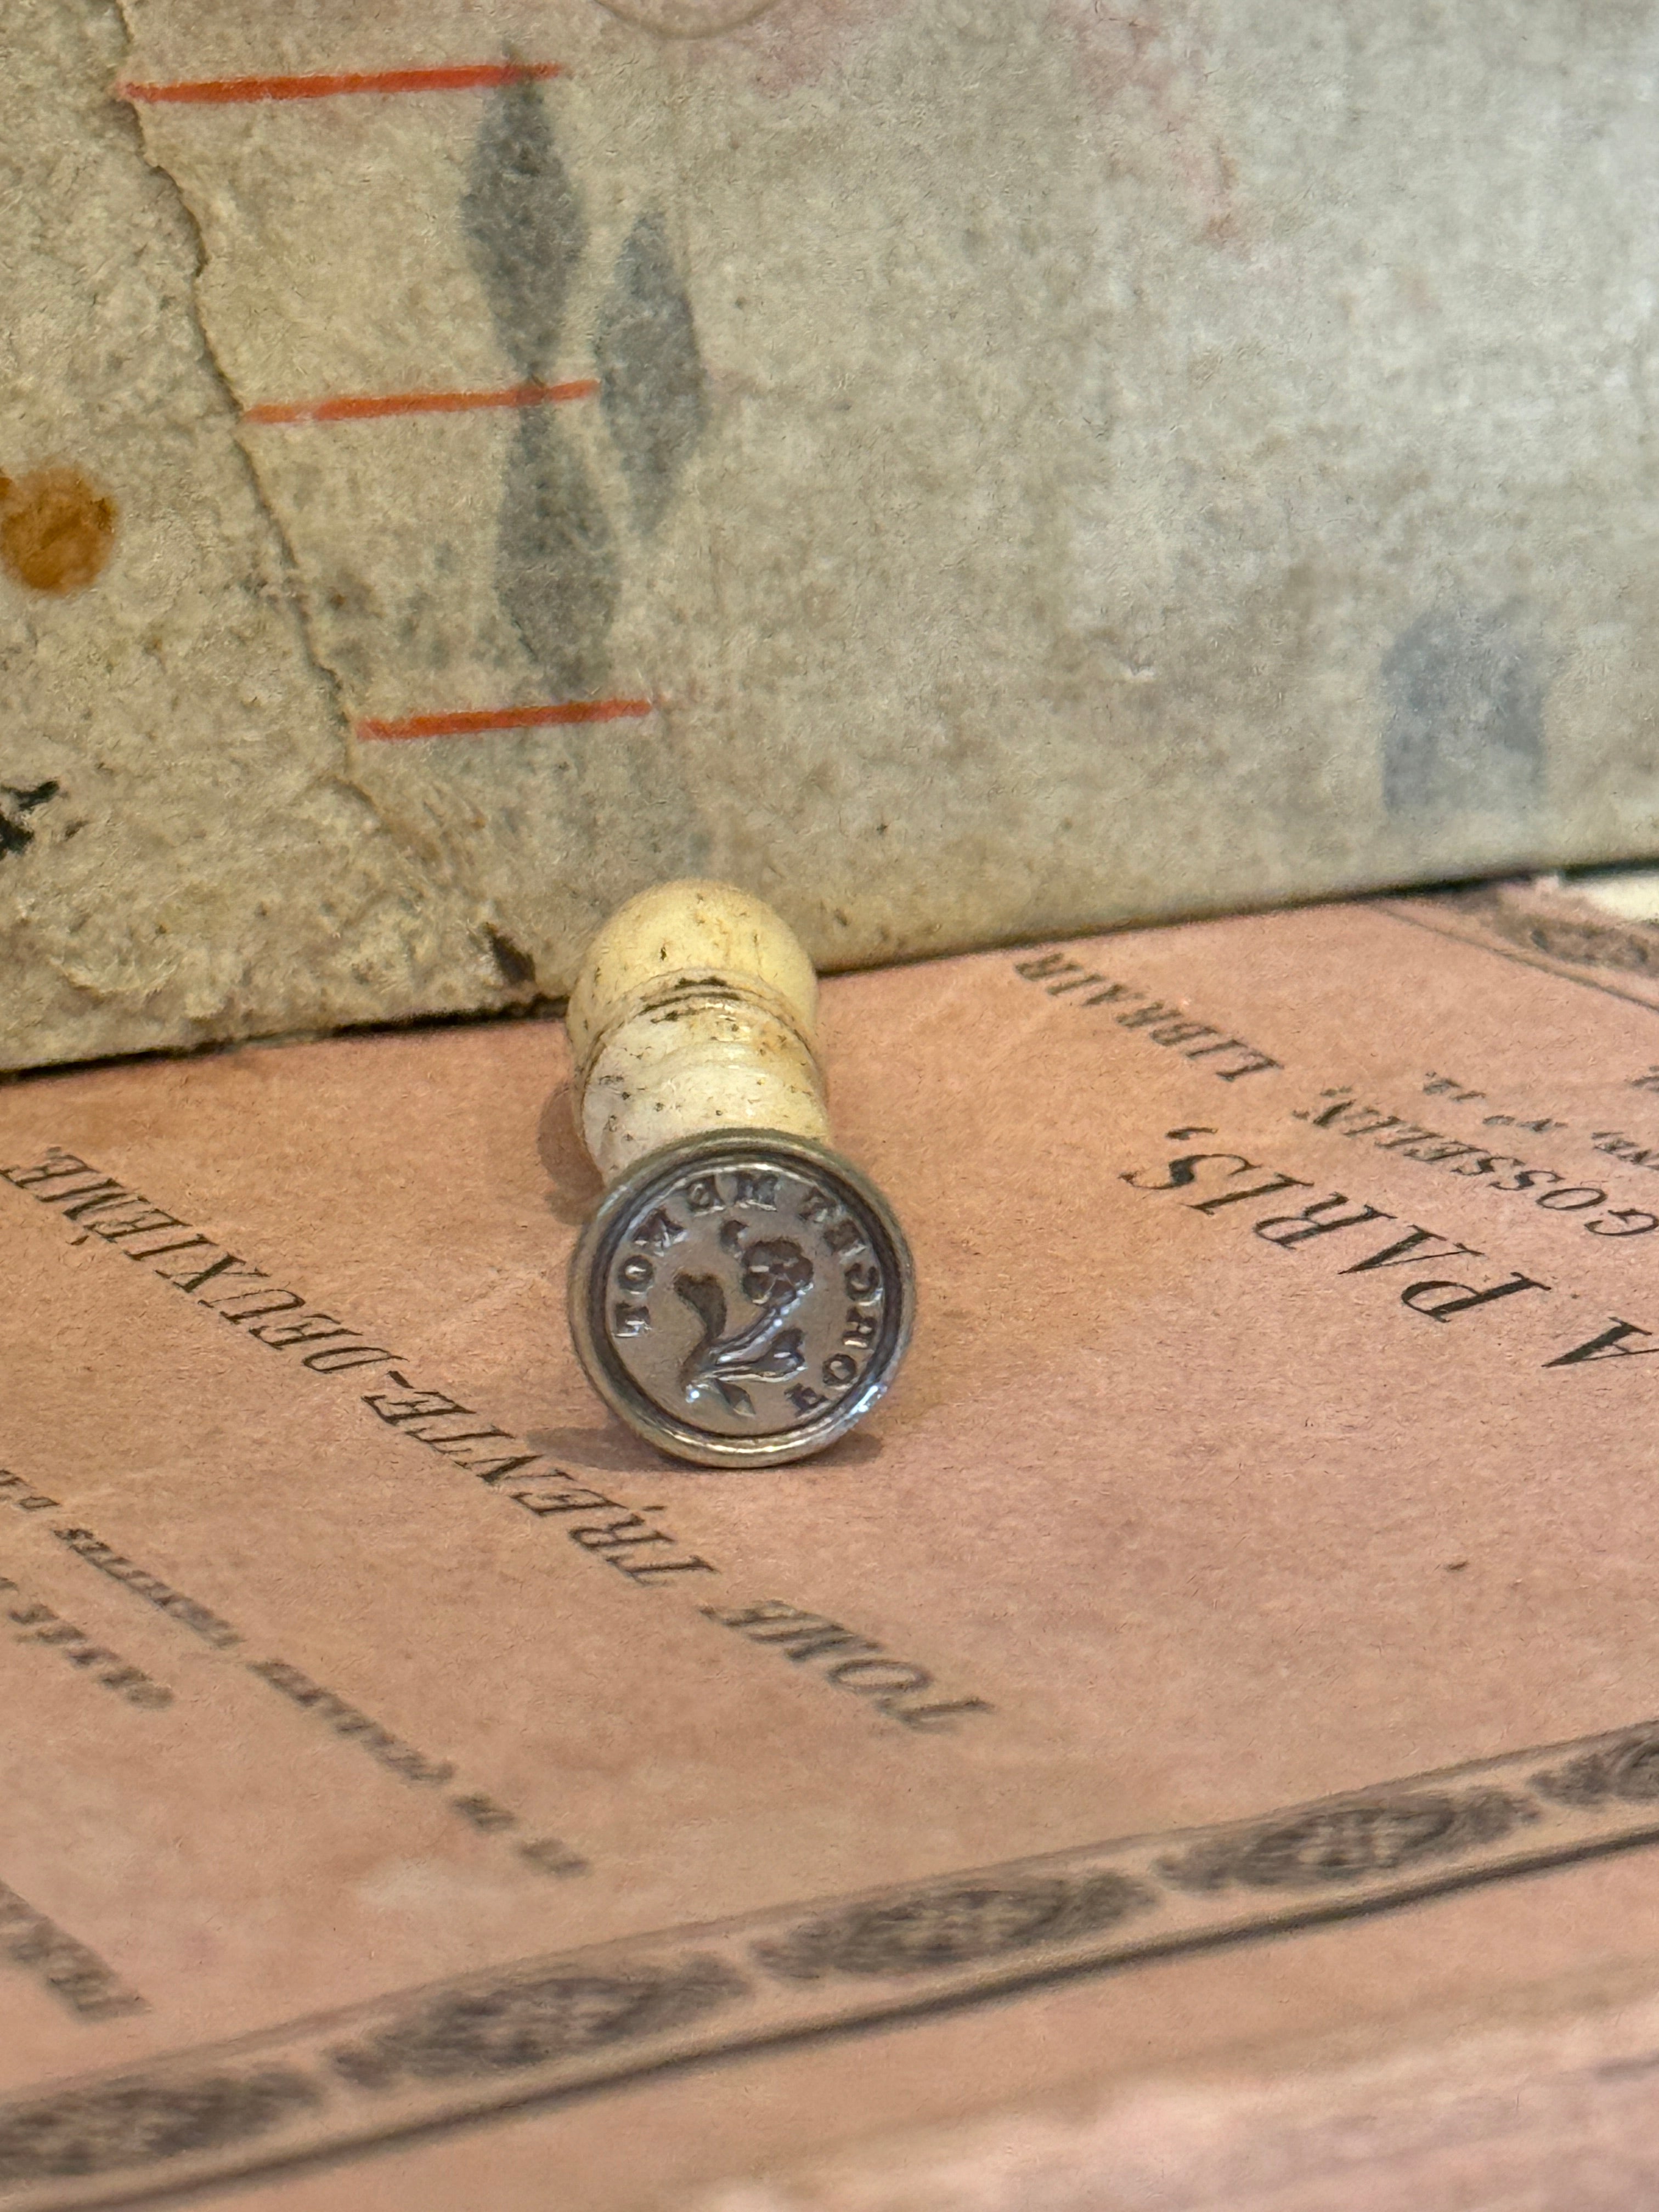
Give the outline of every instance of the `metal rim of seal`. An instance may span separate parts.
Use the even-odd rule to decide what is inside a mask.
[[[568,1312],[573,1343],[586,1377],[614,1413],[638,1436],[670,1456],[709,1468],[784,1465],[821,1451],[860,1422],[885,1394],[903,1358],[915,1322],[915,1273],[909,1249],[886,1198],[873,1183],[836,1152],[811,1139],[775,1130],[732,1127],[706,1132],[645,1155],[610,1188],[582,1231],[569,1263]],[[771,1165],[838,1187],[837,1200],[863,1227],[884,1285],[881,1315],[867,1364],[856,1381],[841,1395],[792,1425],[748,1435],[716,1432],[662,1405],[631,1373],[616,1348],[606,1319],[611,1271],[635,1226],[664,1202],[694,1167],[711,1173],[746,1165]]]

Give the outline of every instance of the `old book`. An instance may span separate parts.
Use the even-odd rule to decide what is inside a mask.
[[[1423,2208],[1650,2203],[1659,2017],[1651,1413],[1659,1338],[1659,987],[1630,951],[1643,933],[1516,897],[1330,906],[887,969],[830,983],[825,1038],[841,1140],[892,1194],[916,1248],[923,1316],[908,1368],[876,1419],[822,1459],[750,1476],[668,1465],[601,1417],[567,1343],[562,1273],[593,1186],[569,1128],[563,1028],[545,1020],[393,1034],[21,1079],[0,1090],[0,1215],[8,1256],[0,1412],[0,1637],[10,1784],[0,1807],[0,2212],[79,2212],[198,2192],[271,2212],[532,2212],[532,2208],[1016,2206]]]
[[[294,0],[279,9],[208,0],[10,9],[0,41],[8,323],[1,406],[0,1066],[535,1002],[566,991],[586,933],[629,890],[681,872],[735,877],[781,905],[822,963],[842,968],[1086,927],[1495,870],[1629,857],[1655,849],[1646,322],[1653,29],[1643,11],[1456,0],[1347,15],[1230,0],[1117,9],[1076,0]]]

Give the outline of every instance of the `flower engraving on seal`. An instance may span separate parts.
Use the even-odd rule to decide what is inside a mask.
[[[788,1238],[761,1239],[744,1249],[738,1239],[725,1240],[741,1255],[740,1291],[760,1311],[728,1333],[726,1290],[714,1275],[679,1273],[672,1283],[676,1296],[696,1315],[701,1325],[700,1339],[682,1364],[678,1380],[686,1403],[693,1405],[711,1390],[735,1413],[752,1415],[755,1404],[744,1383],[785,1381],[798,1374],[805,1364],[802,1330],[782,1325],[812,1285],[813,1264],[800,1246]]]

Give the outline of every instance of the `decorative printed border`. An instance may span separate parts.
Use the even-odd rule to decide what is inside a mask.
[[[1371,902],[1376,909],[1419,929],[1653,1012],[1659,1012],[1659,927],[1606,916],[1572,899],[1570,890],[1545,894],[1517,883],[1498,883],[1400,899],[1379,898]]]
[[[683,2064],[902,2020],[1068,1976],[1384,1910],[1437,1893],[1659,1840],[1659,1721],[1639,1727],[1379,1785],[1226,1826],[1170,1832],[573,1951],[392,1995],[359,2006],[20,2094],[0,2104],[0,2212],[94,2212],[361,2150],[533,2104],[615,2086]]]

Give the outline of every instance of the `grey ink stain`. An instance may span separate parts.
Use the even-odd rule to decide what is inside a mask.
[[[0,785],[0,857],[21,854],[27,849],[36,834],[26,817],[58,794],[59,786],[50,779],[29,789]]]
[[[609,640],[621,589],[616,535],[580,442],[556,406],[517,410],[497,516],[495,595],[550,700],[599,697],[611,679]],[[586,217],[556,143],[555,110],[532,80],[515,78],[491,99],[473,148],[461,216],[469,253],[504,352],[526,381],[548,382],[558,372],[572,288],[588,243]],[[690,314],[658,217],[636,225],[619,259],[601,335],[605,412],[636,516],[656,520],[701,428],[705,398]],[[708,839],[688,797],[682,772],[654,738],[647,762],[622,728],[538,739],[535,757],[565,844],[606,905],[661,876],[706,872]],[[496,945],[495,958],[508,985],[520,988],[520,947]]]
[[[663,216],[654,210],[639,216],[621,250],[600,313],[595,340],[602,410],[617,447],[640,531],[648,533],[659,523],[704,426],[707,411],[706,379],[696,342],[690,304],[670,249]]]
[[[1540,794],[1544,768],[1544,707],[1547,688],[1532,639],[1512,607],[1479,613],[1463,610],[1425,613],[1402,631],[1382,660],[1381,672],[1388,708],[1382,761],[1384,803],[1390,813],[1526,813]]]
[[[534,960],[504,933],[486,924],[483,935],[503,982],[510,988],[534,987],[538,981]]]
[[[619,589],[612,535],[599,493],[579,453],[548,409],[521,412],[513,442],[501,509],[495,574],[497,595],[553,698],[593,696],[602,687],[608,670],[607,639]]]
[[[545,380],[556,364],[570,282],[586,244],[586,226],[580,204],[556,150],[550,116],[536,82],[527,77],[510,81],[493,96],[475,143],[461,212],[470,253],[503,349],[526,379]]]
[[[522,410],[514,434],[499,520],[495,579],[497,595],[551,697],[592,696],[602,689],[608,672],[607,641],[619,590],[612,536],[597,489],[575,444],[549,407]],[[526,379],[545,382],[556,367],[569,287],[587,242],[586,216],[556,149],[551,117],[536,82],[513,79],[492,99],[474,147],[461,216],[471,253],[503,349]]]

